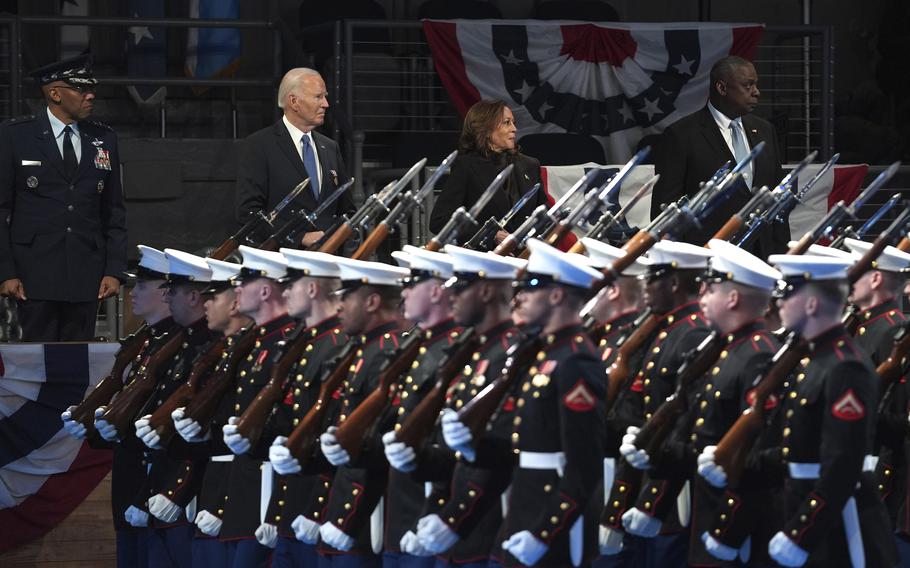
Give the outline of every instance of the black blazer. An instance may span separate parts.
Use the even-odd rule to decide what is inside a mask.
[[[654,189],[651,204],[651,218],[660,212],[660,204],[673,202],[683,195],[692,195],[699,189],[699,183],[708,180],[727,160],[736,162],[707,106],[700,110],[679,120],[668,127],[660,137],[654,169],[661,177]],[[775,186],[783,178],[776,132],[770,123],[754,115],[744,115],[742,121],[750,148],[764,140],[766,147],[753,163],[753,187]],[[688,231],[682,240],[703,246],[723,224],[743,207],[752,195],[743,189],[735,194],[710,217],[702,230]],[[789,225],[777,223],[763,228],[748,250],[764,258],[769,254],[785,251],[789,235]]]
[[[123,279],[126,261],[127,236],[118,147],[116,134],[105,124],[88,120],[77,123],[81,139],[81,158],[74,180],[67,180],[64,174],[63,160],[53,135],[46,109],[37,114],[13,119],[0,125],[0,281],[21,278],[28,299],[76,302],[96,301],[101,278],[106,275]]]
[[[308,177],[302,160],[282,120],[250,135],[243,143],[238,170],[236,190],[236,212],[238,220],[242,225],[256,211],[271,211],[295,186]],[[312,135],[315,142],[322,175],[320,197],[327,196],[336,188],[349,180],[338,145],[331,139],[313,130]],[[336,215],[353,212],[354,206],[350,189],[332,207],[317,219],[317,226],[322,230],[329,228]],[[309,186],[286,210],[302,208],[313,212],[319,205]]]
[[[430,230],[435,233],[441,230],[457,208],[463,205],[469,209],[479,198],[499,172],[506,166],[505,160],[497,156],[488,158],[476,153],[464,153],[457,156],[452,166],[447,180],[434,205],[430,220]],[[499,218],[508,213],[514,202],[509,196],[508,183],[517,186],[517,197],[521,196],[535,184],[540,182],[540,162],[536,159],[519,153],[515,155],[513,172],[510,180],[495,194],[481,213],[478,222],[482,224],[491,217]],[[531,199],[512,219],[506,229],[512,231],[517,228],[538,205],[546,203],[546,194],[541,186],[535,198]],[[460,236],[459,242],[464,242],[473,235]]]

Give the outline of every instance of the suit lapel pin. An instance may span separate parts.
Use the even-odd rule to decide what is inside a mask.
[[[333,184],[338,187],[338,178],[336,170],[332,169],[330,171],[333,180]]]

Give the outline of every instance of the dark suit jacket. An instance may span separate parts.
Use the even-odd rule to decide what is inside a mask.
[[[700,110],[679,120],[668,127],[660,138],[655,169],[661,176],[653,192],[651,206],[652,219],[660,210],[660,204],[671,203],[683,195],[693,195],[699,189],[699,183],[708,180],[727,160],[736,162],[707,106]],[[769,122],[752,115],[744,115],[741,120],[751,149],[762,140],[767,145],[753,163],[753,188],[765,185],[772,187],[783,178],[776,132]],[[703,246],[723,224],[740,210],[750,198],[750,194],[744,189],[736,193],[710,216],[702,230],[687,232],[682,240]],[[773,253],[785,252],[789,234],[789,225],[777,223],[763,228],[748,250],[764,258]]]
[[[255,211],[271,211],[295,186],[308,177],[302,160],[282,120],[250,135],[244,142],[239,163],[236,191],[237,205],[236,209],[238,220],[244,224]],[[348,181],[349,177],[346,171],[338,145],[331,139],[313,130],[313,139],[317,146],[317,152],[322,174],[320,197],[329,196],[334,189]],[[352,212],[354,207],[350,189],[333,206],[317,219],[317,225],[321,231],[329,228],[336,215]],[[318,206],[318,202],[308,186],[285,211],[303,209],[313,212]]]
[[[37,114],[13,119],[0,125],[0,281],[15,278],[22,279],[28,299],[79,302],[96,300],[101,278],[106,275],[122,279],[126,261],[127,237],[117,138],[109,126],[93,121],[78,122],[81,141],[81,158],[75,178],[69,182],[64,175],[63,159],[53,136],[46,109]],[[107,151],[107,159],[98,159],[99,151]]]
[[[463,206],[469,209],[479,198],[500,171],[507,165],[503,158],[488,158],[475,153],[465,153],[457,156],[452,166],[444,187],[437,197],[430,219],[430,230],[435,233],[441,230],[457,208]],[[515,155],[513,172],[511,178],[492,198],[482,211],[477,221],[482,224],[491,217],[500,218],[508,213],[515,201],[509,196],[508,184],[513,184],[518,189],[513,193],[519,197],[529,190],[533,185],[540,182],[540,165],[539,160],[519,153]],[[517,228],[538,205],[546,203],[546,195],[542,187],[531,200],[513,217],[506,229],[512,231]],[[468,234],[460,236],[459,243],[467,240],[473,235]]]

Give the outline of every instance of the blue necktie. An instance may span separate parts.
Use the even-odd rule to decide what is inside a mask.
[[[304,165],[310,180],[309,186],[314,196],[318,201],[320,192],[318,172],[318,168],[314,151],[310,140],[307,135],[303,135],[301,140],[302,146],[302,153]]]
[[[748,152],[740,125],[735,121],[730,121],[731,136],[735,160],[738,163],[748,156]],[[744,181],[750,190],[752,187],[752,163],[744,169]]]

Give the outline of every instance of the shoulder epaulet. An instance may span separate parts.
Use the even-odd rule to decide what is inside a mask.
[[[107,124],[103,122],[95,120],[86,120],[85,123],[99,128],[105,130],[109,131],[113,131],[113,128]]]
[[[4,121],[0,124],[1,126],[16,124],[21,123],[25,123],[33,121],[36,119],[36,115],[30,114],[11,118]]]

